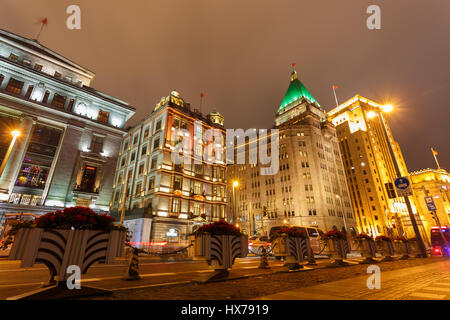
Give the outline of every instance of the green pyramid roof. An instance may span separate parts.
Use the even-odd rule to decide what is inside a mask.
[[[280,112],[290,104],[295,101],[304,98],[311,103],[316,103],[320,106],[316,100],[306,88],[301,81],[299,81],[296,71],[291,74],[291,81],[289,87],[279,108],[278,113]]]

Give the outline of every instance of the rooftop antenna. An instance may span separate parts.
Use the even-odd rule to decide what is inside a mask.
[[[40,35],[43,29],[43,27],[48,25],[48,19],[46,18],[44,18],[39,21],[41,25],[41,27],[38,34],[37,35],[35,40],[38,41]]]
[[[201,93],[200,94],[200,114],[202,111],[202,103],[204,96],[205,96],[203,92]]]

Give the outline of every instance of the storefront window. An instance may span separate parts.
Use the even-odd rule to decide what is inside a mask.
[[[44,189],[47,181],[49,172],[57,149],[62,132],[62,130],[40,124],[36,124],[34,128],[21,168],[14,186]],[[29,202],[33,201],[25,199],[24,202]]]

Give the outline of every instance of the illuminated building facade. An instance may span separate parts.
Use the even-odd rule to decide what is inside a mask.
[[[111,200],[111,214],[120,219],[123,213],[125,225],[133,231],[133,241],[144,245],[151,241],[167,241],[177,243],[184,243],[193,226],[225,217],[225,170],[223,145],[224,141],[223,116],[216,112],[209,113],[206,118],[197,110],[191,110],[190,104],[185,102],[178,92],[172,91],[168,96],[161,99],[150,115],[130,130],[123,139],[114,179],[114,193]],[[205,141],[208,130],[212,130],[220,136],[220,152],[215,155],[215,160],[202,157],[206,147]],[[188,157],[187,152],[192,156],[201,159],[196,162],[176,164],[172,159],[175,148],[180,143],[188,145],[183,149],[184,157]],[[186,131],[181,139],[175,132],[181,129]]]
[[[293,71],[287,92],[277,111],[274,128],[279,130],[279,169],[274,175],[261,175],[260,169],[267,166],[260,164],[230,164],[227,168],[228,196],[230,200],[228,212],[229,219],[236,213],[236,223],[249,234],[261,234],[268,235],[272,226],[309,226],[319,227],[325,232],[335,228],[341,230],[345,225],[350,233],[356,233],[356,225],[349,195],[334,125],[328,121],[326,113],[298,78],[297,72]],[[247,160],[250,147],[247,140],[245,150]],[[236,182],[234,197],[234,202],[232,183]],[[235,150],[238,152],[239,144]]]
[[[328,116],[336,128],[350,192],[358,224],[359,230],[372,235],[389,234],[399,235],[414,236],[414,232],[404,199],[397,197],[393,183],[398,176],[397,169],[401,176],[408,177],[408,171],[398,143],[395,140],[384,115],[393,107],[389,105],[382,105],[356,94],[356,96],[328,112]],[[427,228],[427,223],[417,211],[414,198],[410,197],[412,207],[420,232]]]
[[[429,226],[438,226],[438,220],[442,227],[443,226],[450,226],[450,200],[449,196],[450,192],[450,175],[445,169],[425,169],[420,171],[410,172],[410,179],[415,196],[423,214],[428,223]],[[436,207],[437,221],[431,210],[429,210],[425,201],[425,197],[432,197],[434,204]],[[431,231],[427,228],[427,235]]]
[[[1,128],[0,145],[0,213],[19,212],[35,213],[39,214],[74,205],[89,206],[98,210],[108,210],[112,190],[114,170],[120,144],[126,132],[123,128],[126,121],[135,113],[134,109],[126,103],[94,89],[90,87],[95,74],[45,47],[37,42],[0,29],[0,124]]]

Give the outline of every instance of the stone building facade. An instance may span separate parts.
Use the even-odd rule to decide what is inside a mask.
[[[103,211],[108,211],[112,191],[114,171],[121,141],[126,132],[123,125],[135,112],[134,108],[122,101],[90,87],[95,75],[94,73],[47,48],[37,41],[25,38],[0,29],[0,125],[1,129],[0,144],[0,215],[16,212],[34,213],[39,214],[74,205],[86,206]]]
[[[254,164],[230,164],[227,168],[229,211],[228,215],[230,220],[234,213],[238,218],[235,222],[249,234],[268,235],[273,226],[312,226],[320,228],[325,232],[333,229],[346,230],[354,234],[357,228],[349,195],[334,125],[328,121],[326,113],[298,78],[297,73],[293,71],[288,89],[276,115],[274,129],[278,129],[279,149],[279,167],[276,173],[268,175],[261,175],[261,168],[267,166],[260,163]],[[245,151],[248,159],[250,139],[245,142]],[[235,186],[233,201],[233,182]],[[235,151],[238,153],[239,144]]]

